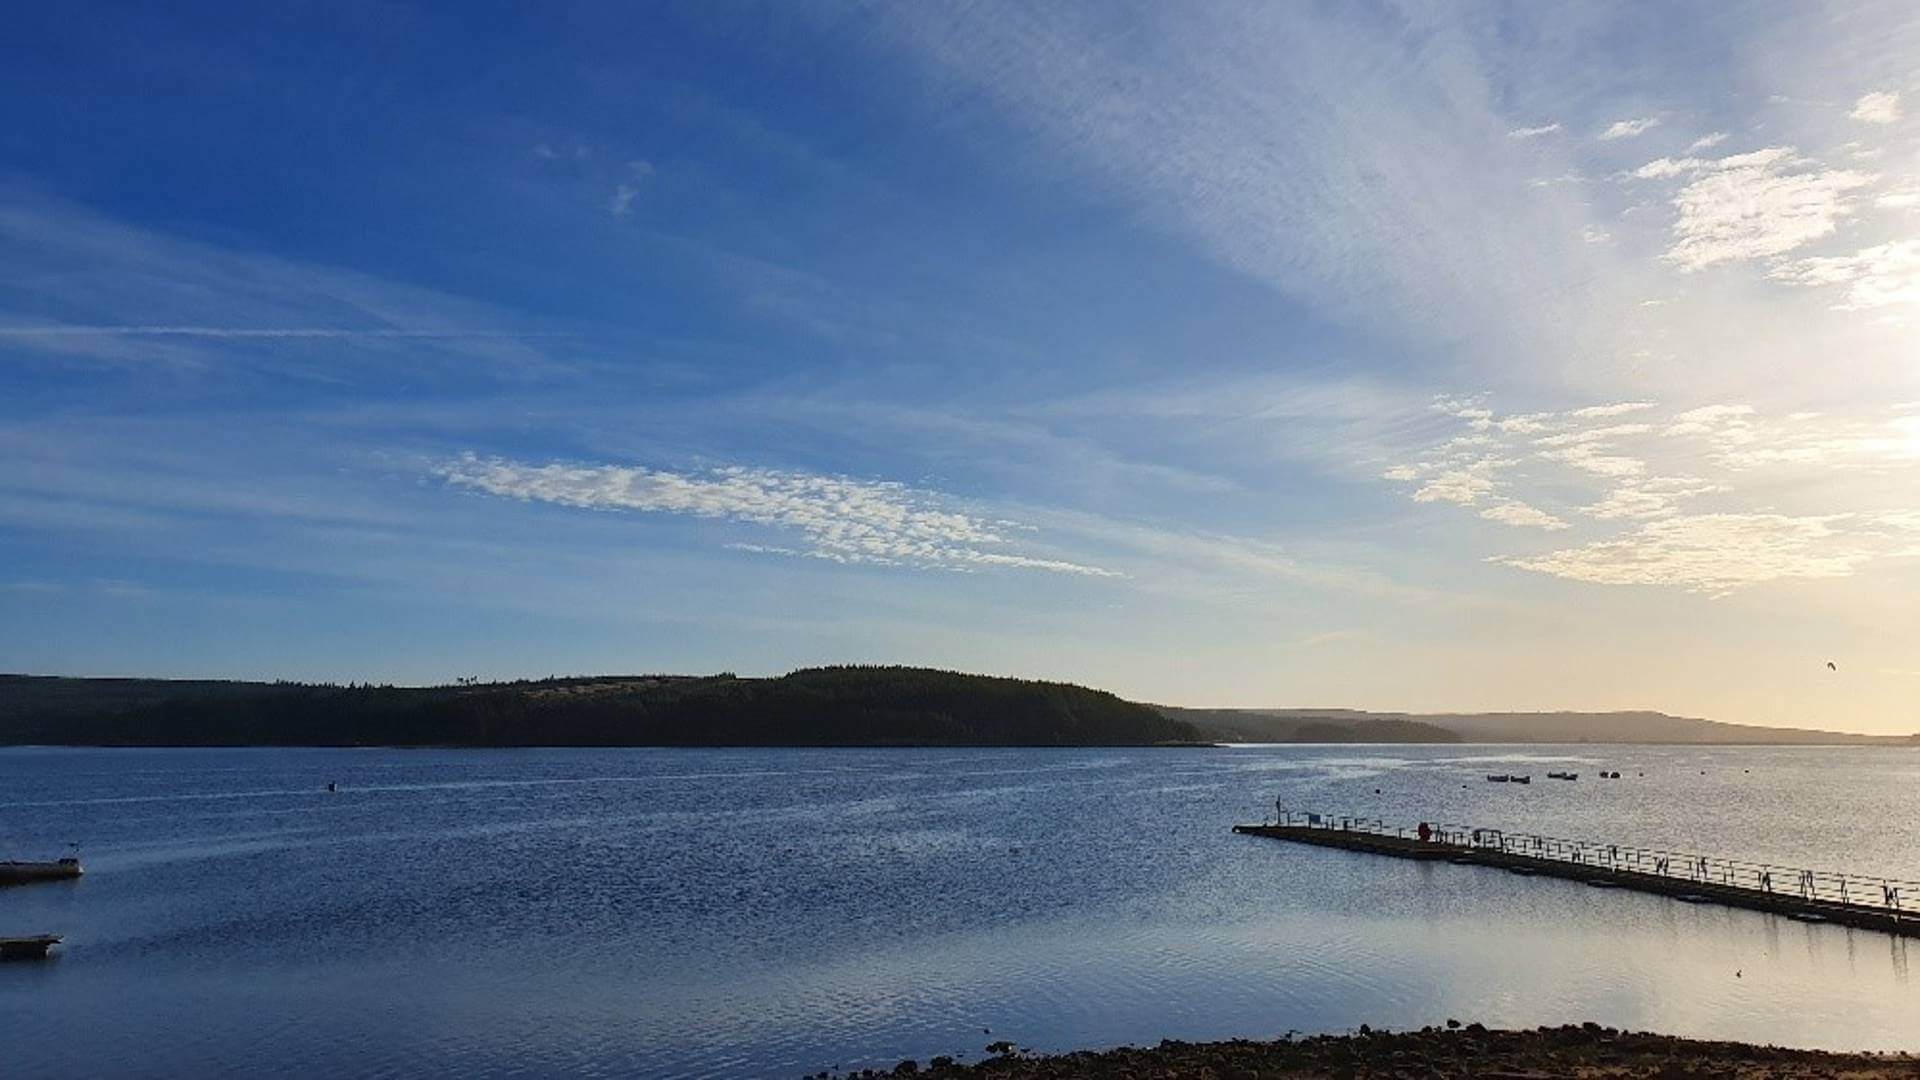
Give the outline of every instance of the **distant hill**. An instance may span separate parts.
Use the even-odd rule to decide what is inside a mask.
[[[1308,710],[1198,709],[1160,706],[1161,711],[1170,717],[1191,723],[1209,740],[1232,742],[1307,743],[1449,743],[1463,741],[1458,733],[1436,725],[1402,717],[1378,717],[1362,714]]]
[[[1189,709],[1162,707],[1164,714],[1193,722],[1205,737],[1226,741],[1464,742],[1469,743],[1625,743],[1697,745],[1920,745],[1920,737],[1879,736],[1735,724],[1670,715],[1654,711],[1453,713],[1434,714],[1380,713],[1334,708],[1261,709]],[[1338,731],[1351,736],[1337,740],[1318,737]]]
[[[0,676],[0,744],[129,745],[794,746],[1049,746],[1138,745],[1197,740],[1192,725],[1105,692],[1064,684],[897,667],[839,667],[802,670],[777,678],[625,676],[410,688],[406,687]]]

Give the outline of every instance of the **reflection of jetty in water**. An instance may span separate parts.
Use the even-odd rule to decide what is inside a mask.
[[[1377,820],[1280,810],[1279,823],[1234,826],[1236,833],[1398,857],[1501,868],[1523,876],[1545,875],[1579,881],[1597,887],[1615,887],[1659,894],[1690,903],[1714,903],[1774,913],[1805,922],[1827,922],[1920,938],[1920,908],[1909,911],[1902,906],[1920,896],[1920,883],[1793,868],[1684,853],[1571,840],[1451,824],[1423,823],[1413,829],[1391,827]]]

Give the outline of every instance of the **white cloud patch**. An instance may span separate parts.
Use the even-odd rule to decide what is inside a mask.
[[[1589,418],[1605,418],[1638,412],[1656,407],[1657,403],[1650,401],[1628,401],[1577,408],[1565,414],[1571,417],[1584,419]]]
[[[1536,440],[1537,445],[1552,447],[1598,443],[1624,436],[1643,434],[1651,430],[1651,426],[1644,423],[1610,425],[1574,430]],[[1591,417],[1613,415],[1605,413],[1593,413],[1581,410],[1576,413],[1568,413],[1569,416]]]
[[[1580,443],[1575,445],[1543,452],[1540,456],[1547,460],[1561,463],[1580,470],[1604,477],[1630,477],[1642,475],[1647,469],[1646,463],[1639,459],[1605,452],[1602,446],[1592,443]]]
[[[1688,435],[1709,434],[1731,426],[1750,426],[1752,417],[1756,411],[1752,406],[1743,404],[1714,404],[1694,408],[1675,414],[1666,432],[1670,435]]]
[[[1803,286],[1846,286],[1845,299],[1836,306],[1845,310],[1863,310],[1895,305],[1920,303],[1920,241],[1897,241],[1869,247],[1849,256],[1809,257],[1782,264],[1771,271],[1770,276],[1776,280]]]
[[[616,186],[608,204],[609,211],[615,218],[624,218],[631,215],[633,204],[639,192],[635,186],[623,183]]]
[[[1480,517],[1516,527],[1529,527],[1552,531],[1564,530],[1570,527],[1565,521],[1537,508],[1517,500],[1505,500],[1481,510]]]
[[[593,510],[655,512],[751,524],[795,534],[805,541],[800,547],[746,543],[736,549],[769,553],[794,552],[836,562],[964,571],[994,568],[1026,569],[1098,577],[1119,577],[1116,572],[1068,561],[1035,557],[1007,551],[1009,525],[942,508],[934,496],[899,484],[779,470],[728,467],[697,475],[632,466],[553,463],[537,465],[467,454],[434,468],[434,474],[451,485],[501,497]]]
[[[1851,119],[1861,122],[1882,125],[1897,123],[1902,117],[1900,94],[1896,92],[1872,92],[1864,95],[1857,100],[1849,115]]]
[[[1654,476],[1623,481],[1615,486],[1599,501],[1582,508],[1582,513],[1597,520],[1646,519],[1665,517],[1677,512],[1680,499],[1726,490],[1720,486],[1689,477]]]
[[[1510,463],[1506,461],[1488,458],[1464,466],[1443,468],[1433,473],[1413,495],[1416,502],[1447,502],[1465,505],[1473,503],[1494,490],[1495,484],[1493,473]]]
[[[1553,122],[1540,126],[1511,129],[1507,134],[1510,139],[1521,140],[1536,138],[1561,131],[1563,126],[1557,122]]]
[[[1647,424],[1624,424],[1580,429],[1535,439],[1533,445],[1545,448],[1538,453],[1541,458],[1603,477],[1634,477],[1646,472],[1646,463],[1638,459],[1609,452],[1614,441],[1622,437],[1643,434],[1652,429]]]
[[[1693,177],[1674,197],[1673,242],[1664,257],[1685,271],[1695,271],[1723,262],[1777,257],[1834,232],[1838,222],[1852,211],[1853,193],[1877,179],[1872,174],[1824,167],[1797,156],[1793,148],[1781,146],[1718,159],[1658,159],[1632,174],[1645,180],[1687,176]]]
[[[1611,141],[1626,138],[1636,137],[1662,123],[1658,116],[1617,120],[1599,134],[1598,138],[1603,141]]]
[[[1700,137],[1688,146],[1687,153],[1693,153],[1712,148],[1726,141],[1729,137],[1728,132],[1720,131]]]
[[[1632,171],[1631,176],[1642,180],[1665,179],[1691,174],[1709,163],[1704,159],[1690,157],[1677,159],[1668,157],[1664,157],[1648,162]]]
[[[1910,210],[1920,208],[1920,182],[1910,181],[1876,196],[1875,204],[1879,209],[1900,210]]]
[[[1418,503],[1442,502],[1468,506],[1496,493],[1500,485],[1499,474],[1518,463],[1518,459],[1488,452],[1499,443],[1493,413],[1469,399],[1441,398],[1435,400],[1432,409],[1463,422],[1469,433],[1456,436],[1436,446],[1418,461],[1395,465],[1382,473],[1384,479],[1421,485],[1410,496]]]

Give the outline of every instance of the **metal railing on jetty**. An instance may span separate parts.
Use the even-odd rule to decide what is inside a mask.
[[[1375,819],[1281,810],[1275,825],[1239,826],[1234,830],[1311,843],[1416,858],[1446,858],[1660,893],[1695,902],[1708,901],[1777,912],[1808,921],[1833,921],[1920,936],[1920,882],[1787,866],[1661,849],[1571,839],[1430,821],[1421,828],[1396,827]]]

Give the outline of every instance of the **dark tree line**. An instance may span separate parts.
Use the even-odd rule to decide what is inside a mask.
[[[1104,692],[1071,685],[900,667],[835,667],[802,670],[774,679],[667,676],[576,678],[415,688],[367,685],[265,684],[183,684],[182,691],[110,689],[96,707],[88,704],[83,680],[64,680],[58,708],[6,705],[9,683],[0,681],[0,742],[84,745],[809,746],[1141,745],[1197,739],[1193,725]]]

